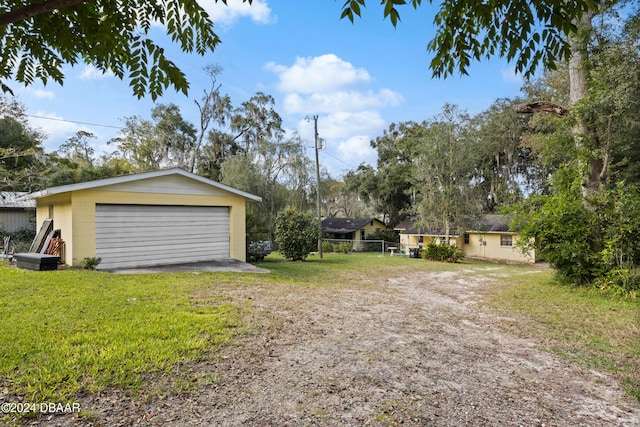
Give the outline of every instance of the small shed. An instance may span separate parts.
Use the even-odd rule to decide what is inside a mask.
[[[0,232],[11,233],[24,229],[35,229],[35,220],[36,204],[34,200],[23,200],[22,197],[28,193],[21,192],[0,192]]]
[[[53,228],[60,230],[65,246],[62,262],[68,265],[79,266],[84,258],[97,257],[101,259],[98,269],[128,268],[205,261],[230,258],[246,261],[246,201],[262,201],[259,197],[179,169],[167,169],[50,188],[24,196],[36,201],[37,224],[41,224],[47,219],[53,219]]]

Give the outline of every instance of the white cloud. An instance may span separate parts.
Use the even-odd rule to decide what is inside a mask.
[[[382,117],[378,111],[370,110],[365,111],[351,112],[341,111],[332,113],[327,116],[322,118],[321,126],[319,130],[319,136],[336,139],[342,139],[351,137],[354,135],[369,134],[373,134],[377,133],[386,126],[386,122]]]
[[[387,89],[383,89],[376,93],[372,91],[361,92],[355,91],[329,92],[319,92],[308,95],[301,95],[297,93],[292,93],[285,96],[283,104],[286,112],[304,114],[309,111],[315,111],[324,113],[328,113],[336,111],[359,111],[365,109],[377,108],[389,106],[397,106],[403,101],[403,97],[399,94]]]
[[[343,159],[347,161],[357,161],[358,164],[365,162],[366,163],[376,163],[373,161],[376,157],[376,151],[369,145],[370,138],[366,136],[354,136],[338,144],[338,151]]]
[[[346,87],[361,83],[369,83],[371,78],[368,72],[362,68],[355,68],[351,63],[344,61],[333,54],[326,54],[318,57],[296,58],[294,65],[288,67],[271,62],[264,67],[279,76],[278,89],[286,93],[294,92],[308,94],[316,92],[334,91]]]
[[[234,23],[239,19],[247,17],[254,22],[262,24],[269,24],[276,21],[276,17],[272,14],[272,10],[264,0],[254,0],[251,5],[247,2],[240,0],[227,0],[227,5],[221,2],[205,1],[200,0],[200,4],[209,14],[213,22],[218,25],[230,25]]]
[[[388,125],[381,112],[385,108],[397,106],[404,102],[403,95],[388,88],[373,88],[374,81],[366,69],[357,67],[333,54],[328,54],[317,57],[297,58],[291,66],[280,65],[273,62],[266,64],[265,68],[278,76],[277,89],[282,92],[282,104],[286,113],[299,116],[318,116],[318,134],[325,142],[325,164],[333,173],[345,163],[358,164],[363,163],[376,164],[377,151],[370,147],[368,135],[377,135]],[[300,135],[307,141],[313,141],[313,121],[306,118],[298,120],[297,129]]]
[[[38,99],[53,99],[55,98],[55,94],[53,91],[41,89],[37,89],[27,88],[27,92],[34,97]]]
[[[105,73],[95,67],[95,66],[87,64],[82,71],[79,76],[83,80],[96,80],[104,78],[113,77],[114,73],[110,70]]]

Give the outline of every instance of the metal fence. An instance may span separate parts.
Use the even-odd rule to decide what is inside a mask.
[[[323,248],[323,252],[339,252],[343,253],[360,252],[378,252],[383,255],[388,254],[393,255],[398,253],[399,245],[398,243],[381,240],[359,240],[337,239],[323,239],[322,242]]]

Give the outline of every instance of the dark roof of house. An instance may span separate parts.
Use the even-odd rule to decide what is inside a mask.
[[[486,214],[479,220],[474,223],[470,226],[468,231],[493,232],[506,232],[510,231],[510,218],[506,216],[498,214]]]
[[[362,228],[367,224],[373,221],[381,222],[375,218],[342,218],[332,217],[323,219],[321,223],[324,232],[336,234],[344,234],[356,231]]]
[[[28,193],[23,192],[0,192],[0,208],[25,209],[35,209],[36,205],[35,200],[25,200],[19,198],[27,194]]]
[[[436,226],[420,226],[416,224],[417,220],[414,218],[408,218],[403,221],[394,228],[395,230],[400,231],[401,234],[422,235],[433,236],[442,236],[446,235],[444,227]],[[460,233],[457,227],[452,227],[449,231],[449,236],[456,236]]]
[[[509,218],[503,215],[495,214],[486,214],[466,228],[466,231],[477,232],[509,232]],[[418,226],[416,218],[408,218],[400,223],[394,228],[402,234],[437,236],[441,236],[445,234],[444,228],[439,226],[428,227],[422,226]],[[452,228],[449,232],[449,236],[457,236],[461,231],[457,228]]]

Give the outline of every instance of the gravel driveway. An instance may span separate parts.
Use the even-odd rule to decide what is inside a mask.
[[[195,365],[177,367],[176,376],[155,378],[150,388],[134,399],[114,390],[83,397],[80,402],[86,413],[82,417],[58,416],[30,421],[33,425],[176,426],[314,426],[409,425],[444,426],[640,426],[640,404],[626,395],[609,375],[582,369],[540,349],[540,343],[503,332],[499,325],[509,319],[499,319],[479,308],[483,290],[492,283],[490,276],[458,271],[380,278],[372,277],[358,287],[299,287],[291,285],[267,285],[223,288],[230,298],[250,308],[247,314],[253,333],[239,337],[237,345],[230,346]],[[191,378],[195,386],[176,385],[176,378]]]

